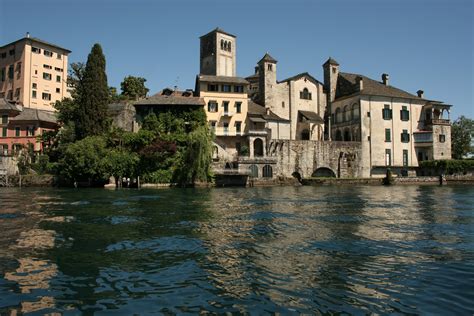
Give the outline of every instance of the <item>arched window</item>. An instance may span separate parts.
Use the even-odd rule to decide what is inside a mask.
[[[344,141],[351,141],[351,134],[349,130],[347,128],[344,132]]]
[[[213,147],[213,157],[214,159],[218,158],[218,148],[215,144]]]
[[[349,106],[347,105],[345,106],[344,107],[344,120],[345,122],[350,121],[350,115]]]
[[[312,99],[312,95],[311,94],[307,88],[304,88],[303,91],[300,91],[300,99],[312,100],[310,99]]]
[[[228,51],[231,52],[231,42],[228,42]]]
[[[342,138],[342,134],[340,130],[337,130],[336,133],[336,139],[334,140],[338,141],[342,141],[343,140]]]
[[[339,123],[343,122],[343,114],[340,108],[337,108],[335,114],[336,112],[335,119],[335,123]]]
[[[250,177],[254,178],[258,178],[258,167],[256,165],[252,165],[249,167],[250,173]]]
[[[352,106],[352,110],[351,108],[352,114],[352,118],[353,120],[358,119],[360,114],[359,109],[359,107],[357,103],[354,103]]]
[[[225,40],[221,39],[221,48],[223,51],[224,47],[224,41]]]
[[[304,129],[301,134],[301,139],[304,140],[310,140],[310,133],[308,129]]]
[[[262,139],[258,138],[257,137],[254,141],[253,146],[254,144],[254,156],[263,156],[263,143]]]
[[[263,168],[263,177],[266,178],[271,178],[273,177],[272,168],[270,165],[265,165]]]
[[[227,43],[228,45],[227,41],[224,41],[224,50],[227,51]]]

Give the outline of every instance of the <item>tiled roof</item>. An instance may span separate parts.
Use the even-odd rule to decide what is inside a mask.
[[[267,52],[263,57],[258,63],[259,65],[262,62],[266,62],[277,63],[277,60],[275,59]]]
[[[323,83],[322,83],[312,76],[307,72],[304,72],[288,78],[278,82],[279,83],[291,81],[297,80],[303,77],[305,77],[307,78],[315,84],[318,84],[323,85]]]
[[[206,34],[200,37],[204,37],[210,35],[208,34],[216,33],[216,32],[224,34],[235,38],[236,36],[227,32],[226,32],[218,27],[215,28],[215,29]]]
[[[271,111],[270,110],[268,114],[265,107],[258,104],[251,100],[248,100],[248,115],[251,116],[257,116],[261,117],[266,120],[277,121],[290,121],[288,120],[280,117]]]
[[[339,64],[336,60],[331,57],[329,57],[329,58],[324,64],[324,65],[326,64],[330,64],[338,66]]]
[[[249,82],[243,78],[239,77],[223,76],[203,75],[199,75],[198,78],[201,81],[206,82],[225,83],[232,83],[245,84],[243,85],[249,84]]]
[[[0,98],[0,111],[11,111],[20,112],[21,110],[17,105],[3,98]]]
[[[13,121],[36,121],[52,123],[57,124],[57,119],[56,114],[55,112],[36,109],[28,108],[23,108],[22,112],[18,115],[10,119]]]
[[[358,93],[368,95],[372,95],[405,98],[410,99],[425,100],[413,94],[409,93],[405,91],[389,85],[386,85],[381,82],[374,80],[362,75],[349,73],[344,73],[340,72],[338,78],[336,93],[336,99]],[[357,81],[357,77],[362,78],[363,82],[363,90],[359,92],[359,85]]]
[[[316,112],[310,111],[304,111],[300,110],[299,113],[303,116],[309,121],[313,123],[321,124],[325,122],[324,121]]]
[[[69,54],[71,51],[67,49],[62,47],[55,44],[50,43],[41,39],[33,37],[25,37],[7,44],[1,47],[0,48],[1,49],[2,49],[11,45],[18,43],[22,41],[27,41],[39,43],[59,49],[64,51]]]
[[[176,91],[166,88],[154,95],[142,100],[140,100],[134,103],[135,106],[140,105],[189,105],[204,106],[205,104],[204,100],[201,98],[193,96],[192,91]]]

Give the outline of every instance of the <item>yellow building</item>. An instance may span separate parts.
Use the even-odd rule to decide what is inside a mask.
[[[69,96],[67,89],[67,80],[68,54],[72,51],[33,37],[27,33],[26,37],[0,47],[0,98],[5,98],[23,105],[23,106],[45,110],[54,110],[52,105],[57,101]]]

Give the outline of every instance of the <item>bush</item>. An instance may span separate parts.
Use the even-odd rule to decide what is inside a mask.
[[[430,169],[439,173],[455,174],[458,173],[466,173],[471,170],[474,170],[474,160],[429,160],[420,162],[420,167],[424,169]]]
[[[49,156],[47,155],[39,155],[37,158],[36,163],[31,164],[31,168],[38,174],[42,175],[45,174],[51,174],[54,172],[53,168],[53,164],[49,162]]]
[[[173,172],[170,168],[165,170],[158,170],[144,175],[143,178],[143,182],[148,183],[171,183]]]

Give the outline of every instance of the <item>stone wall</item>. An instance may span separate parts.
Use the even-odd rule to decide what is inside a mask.
[[[332,174],[339,178],[353,178],[364,177],[361,146],[361,142],[341,142],[309,141],[274,140],[270,142],[268,149],[268,156],[277,158],[275,175],[285,177],[299,176],[302,178],[308,178],[313,176],[317,170],[319,175],[326,175]]]
[[[126,103],[116,103],[108,105],[108,111],[113,121],[113,125],[117,127],[121,128],[126,131],[132,132],[137,131],[137,127],[135,125],[135,120],[136,112],[135,108],[132,104]]]

